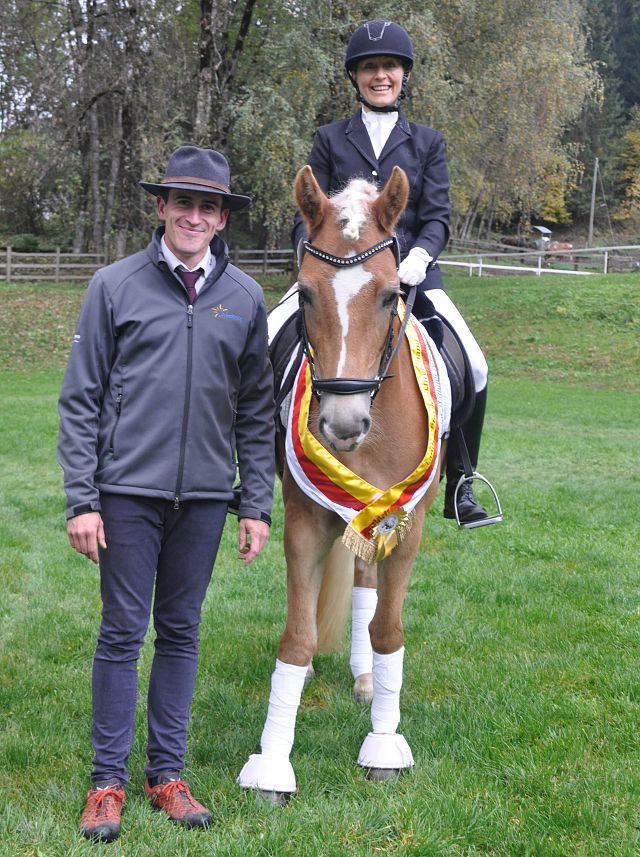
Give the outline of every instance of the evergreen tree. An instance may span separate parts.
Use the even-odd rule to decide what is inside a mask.
[[[623,179],[620,159],[622,132],[626,122],[625,104],[621,92],[621,61],[616,49],[616,37],[620,27],[619,12],[620,0],[586,0],[587,52],[599,75],[600,81],[599,90],[585,99],[579,117],[568,132],[566,140],[574,151],[578,172],[576,185],[569,197],[569,209],[575,222],[585,224],[590,216],[593,178],[596,156],[600,175],[597,184],[595,227],[608,230],[609,220],[607,215],[612,212],[623,192]]]

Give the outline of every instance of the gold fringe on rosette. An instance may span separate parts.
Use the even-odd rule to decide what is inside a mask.
[[[372,565],[386,558],[396,546],[404,540],[412,528],[415,518],[415,512],[412,511],[408,513],[402,508],[396,507],[373,527],[371,540],[367,539],[350,524],[346,527],[342,537],[342,542],[346,548],[368,564]]]
[[[376,562],[377,548],[375,544],[367,539],[359,533],[348,523],[342,537],[342,542],[345,547],[366,563],[372,565]]]

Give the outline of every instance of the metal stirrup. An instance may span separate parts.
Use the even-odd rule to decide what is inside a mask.
[[[460,528],[470,529],[495,524],[503,521],[503,515],[500,502],[496,491],[488,479],[476,471],[473,471],[471,475],[463,474],[458,481],[454,494],[453,503],[457,523]],[[488,516],[478,520],[466,522],[461,522],[458,509],[458,498],[461,487],[467,482],[471,483],[475,480],[479,480],[486,484],[491,491],[497,508],[496,514]]]
[[[473,469],[462,429],[460,425],[456,430],[459,450],[462,461],[464,471],[457,483],[453,499],[453,505],[458,527],[468,529],[491,525],[503,521],[503,515],[499,498],[495,489],[488,479]],[[497,513],[475,521],[461,522],[458,509],[458,498],[461,487],[467,483],[471,483],[476,479],[486,484],[492,492],[496,507]]]

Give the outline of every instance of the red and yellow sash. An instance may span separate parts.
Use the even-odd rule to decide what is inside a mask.
[[[429,434],[427,449],[418,467],[399,483],[384,491],[368,483],[335,458],[314,436],[307,427],[312,394],[311,377],[307,359],[303,360],[294,385],[288,421],[286,445],[288,467],[302,491],[321,505],[339,514],[348,523],[342,542],[365,561],[371,564],[386,557],[408,532],[413,522],[413,509],[429,488],[436,473],[442,430],[440,423],[439,383],[434,383],[434,372],[429,343],[421,326],[411,317],[406,328],[415,375],[428,416]]]

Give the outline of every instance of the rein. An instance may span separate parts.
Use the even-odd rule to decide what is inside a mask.
[[[396,342],[394,347],[394,320],[398,316],[397,297],[390,312],[390,320],[385,345],[378,370],[374,378],[335,378],[321,379],[317,375],[305,321],[303,295],[299,293],[301,328],[303,347],[308,360],[313,394],[319,399],[323,393],[338,395],[350,395],[367,392],[373,400],[379,391],[383,381],[394,376],[389,373],[389,369],[397,353],[404,336],[409,317],[415,300],[416,286],[411,286],[407,296],[406,309]],[[355,255],[347,257],[338,257],[313,245],[307,241],[303,242],[304,251],[337,268],[359,264],[384,249],[391,248],[396,258],[396,266],[399,266],[399,249],[397,239],[394,235]]]

